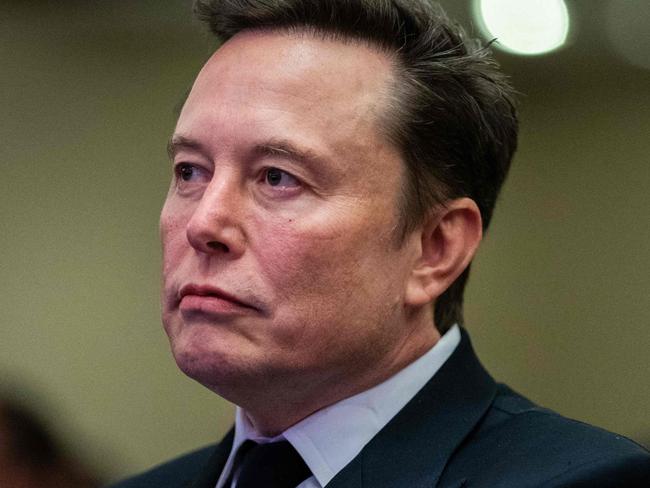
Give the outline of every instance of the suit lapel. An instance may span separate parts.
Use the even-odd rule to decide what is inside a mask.
[[[492,402],[496,391],[496,384],[479,362],[473,350],[466,331],[461,330],[461,341],[452,355],[436,374],[422,389],[368,444],[356,458],[349,464],[328,484],[326,488],[351,488],[368,487],[377,488],[430,487],[435,486],[447,462],[457,447],[482,417]]]
[[[234,435],[234,429],[231,429],[228,433],[216,447],[196,479],[189,483],[187,488],[215,488],[216,484],[229,456],[232,446]]]

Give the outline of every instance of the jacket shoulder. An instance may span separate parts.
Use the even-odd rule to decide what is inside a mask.
[[[112,485],[108,488],[158,488],[162,487],[177,488],[186,487],[190,482],[205,465],[215,449],[216,445],[211,445],[189,453],[161,464],[145,472]]]
[[[595,487],[622,486],[646,486],[650,477],[650,453],[634,442],[624,437],[584,423],[564,417],[552,411],[536,405],[504,385],[499,385],[494,402],[482,421],[459,448],[448,464],[447,475],[455,472],[469,475],[466,479],[480,480],[479,486],[499,487],[504,486],[591,486]]]

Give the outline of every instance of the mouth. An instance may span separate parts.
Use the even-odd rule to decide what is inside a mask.
[[[179,293],[178,306],[182,314],[195,314],[197,313],[215,315],[228,315],[245,313],[250,311],[261,312],[260,308],[249,301],[241,298],[218,288],[210,286],[193,284],[188,284],[180,288]]]

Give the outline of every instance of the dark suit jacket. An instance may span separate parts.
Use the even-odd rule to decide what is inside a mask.
[[[505,386],[495,383],[479,362],[472,348],[467,334],[463,330],[460,344],[446,363],[415,397],[409,402],[329,484],[326,488],[402,488],[435,487],[455,488],[466,487],[507,488],[544,487],[637,487],[650,488],[650,453],[628,439],[559,415],[532,403]],[[141,475],[118,484],[115,488],[213,488],[228,457],[233,437],[232,430],[220,443],[169,462]]]

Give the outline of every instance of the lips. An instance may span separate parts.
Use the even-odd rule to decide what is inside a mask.
[[[200,312],[212,314],[226,314],[239,313],[247,311],[259,311],[259,307],[253,304],[250,300],[246,300],[218,288],[206,285],[188,284],[180,288],[179,295],[179,307],[182,312]]]

